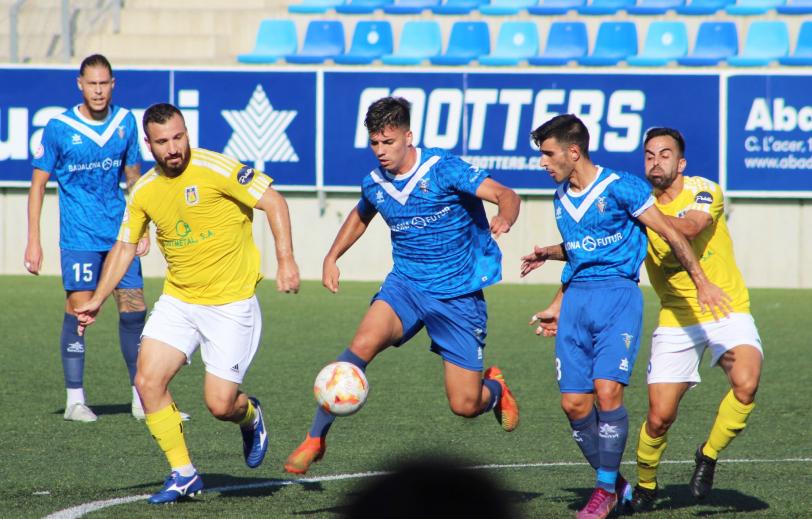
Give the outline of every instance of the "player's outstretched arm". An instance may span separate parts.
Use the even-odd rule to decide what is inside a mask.
[[[116,242],[106,257],[103,267],[102,273],[95,291],[88,302],[74,309],[79,323],[78,334],[83,335],[85,329],[93,323],[103,303],[122,279],[135,257],[136,245],[120,241]]]
[[[522,262],[521,264],[520,277],[524,277],[534,270],[542,266],[547,260],[567,261],[566,253],[562,243],[550,246],[542,247],[534,245],[533,252],[521,258]]]
[[[374,213],[368,218],[362,217],[356,206],[348,215],[338,232],[331,247],[323,261],[323,276],[322,278],[323,286],[332,292],[337,294],[339,287],[339,283],[340,271],[337,265],[337,261],[365,232],[370,222],[376,213]]]
[[[291,293],[298,293],[300,285],[300,278],[299,269],[294,257],[289,209],[284,197],[271,187],[268,187],[258,202],[255,207],[264,211],[274,238],[278,268],[276,277],[277,291]]]
[[[639,221],[663,237],[668,243],[674,255],[683,267],[689,274],[697,289],[697,298],[700,308],[704,312],[710,312],[717,321],[720,316],[727,316],[732,310],[730,296],[707,278],[693,251],[687,238],[675,228],[656,206],[651,206],[638,217]]]
[[[135,164],[130,166],[125,166],[124,170],[126,182],[127,192],[129,194],[132,188],[141,177],[139,164]],[[143,237],[138,242],[136,250],[136,256],[141,257],[146,256],[149,252],[151,246],[148,227]]]
[[[29,191],[27,212],[28,224],[28,235],[26,249],[24,255],[24,265],[27,270],[34,275],[38,275],[41,268],[43,257],[40,234],[40,228],[41,212],[43,205],[46,185],[50,174],[39,169],[34,169],[32,175],[31,186]]]
[[[490,178],[486,178],[477,189],[476,196],[481,199],[496,204],[498,208],[498,213],[491,219],[490,226],[490,230],[496,239],[502,234],[508,232],[518,217],[520,206],[520,197],[511,189]]]
[[[532,315],[529,325],[536,326],[535,333],[537,335],[547,337],[552,337],[556,335],[557,331],[564,288],[560,287],[550,304],[546,309]]]

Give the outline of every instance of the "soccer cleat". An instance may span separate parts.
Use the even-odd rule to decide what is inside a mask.
[[[631,507],[635,513],[647,512],[653,510],[657,495],[657,486],[653,489],[649,489],[642,487],[639,484],[634,487],[632,500],[631,501]]]
[[[248,397],[256,411],[256,419],[252,427],[241,428],[244,456],[246,464],[249,468],[256,468],[262,463],[268,448],[268,439],[262,409],[258,400],[254,397]]]
[[[145,420],[145,413],[142,406],[140,404],[136,404],[134,401],[131,405],[131,414],[135,419],[140,421]],[[191,417],[188,413],[180,412],[181,420],[184,421],[189,421]]]
[[[173,503],[184,497],[190,497],[202,493],[203,489],[203,482],[197,472],[188,477],[184,477],[174,470],[166,479],[162,489],[148,498],[149,504],[168,504]]]
[[[515,430],[519,423],[519,409],[515,398],[507,385],[502,372],[498,367],[493,366],[484,371],[484,378],[497,381],[502,386],[502,395],[494,409],[494,413],[498,422],[502,425],[503,429],[508,432]]]
[[[615,493],[617,500],[616,510],[618,513],[622,513],[630,508],[633,496],[632,487],[622,475],[618,474],[615,485]]]
[[[604,519],[614,510],[617,503],[617,497],[615,493],[607,491],[601,488],[596,488],[593,492],[586,506],[577,513],[576,519]]]
[[[98,418],[94,412],[84,403],[75,403],[67,408],[64,413],[64,420],[71,421],[84,422],[86,423],[98,421]]]
[[[716,461],[703,454],[702,450],[705,444],[698,446],[695,457],[696,464],[694,472],[689,483],[689,485],[692,495],[697,499],[704,499],[710,492],[712,488],[715,470]]]
[[[305,474],[309,468],[311,464],[323,458],[326,450],[326,443],[324,438],[320,437],[313,438],[308,433],[305,439],[287,459],[284,466],[286,472],[297,474]]]

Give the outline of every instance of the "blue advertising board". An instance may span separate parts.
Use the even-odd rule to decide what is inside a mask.
[[[810,91],[810,78],[806,76],[764,76],[749,75],[728,77],[727,142],[727,189],[732,192],[743,191],[756,196],[800,195],[804,192],[812,196],[812,95]]]

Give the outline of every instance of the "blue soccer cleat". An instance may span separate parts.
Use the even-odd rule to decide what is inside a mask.
[[[257,468],[262,462],[268,448],[268,443],[267,432],[265,427],[263,413],[259,401],[254,397],[248,397],[256,410],[257,416],[253,427],[241,428],[243,440],[243,448],[246,465],[250,468]]]
[[[204,485],[202,480],[197,472],[188,477],[184,477],[174,470],[166,479],[162,489],[148,498],[149,504],[168,504],[177,502],[181,497],[190,497],[202,493]]]

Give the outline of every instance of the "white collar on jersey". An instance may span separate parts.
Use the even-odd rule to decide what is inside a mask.
[[[78,107],[74,107],[74,111],[82,120],[73,119],[64,114],[60,114],[54,117],[96,143],[98,146],[103,147],[113,135],[122,121],[130,112],[126,109],[120,107],[111,120],[109,117],[109,124],[103,133],[99,134],[90,126],[96,126],[104,123],[92,123],[78,112]]]
[[[440,157],[435,155],[428,158],[424,163],[420,164],[420,160],[422,156],[420,148],[417,148],[417,159],[413,168],[407,174],[396,177],[390,174],[381,168],[377,168],[370,173],[372,179],[392,197],[402,205],[406,204],[411,193],[417,184],[440,159]],[[407,177],[409,180],[402,190],[397,190],[390,180],[405,180]]]
[[[580,222],[586,212],[611,183],[620,178],[616,173],[612,173],[608,176],[598,182],[603,171],[602,167],[598,166],[598,172],[595,179],[584,189],[578,193],[573,193],[568,189],[569,183],[564,183],[559,186],[556,192],[556,195],[564,208],[576,223]],[[568,197],[579,198],[584,195],[585,197],[577,209]]]

